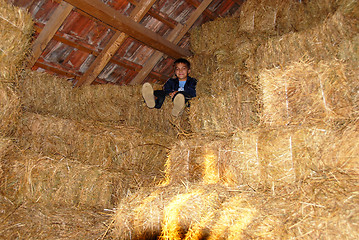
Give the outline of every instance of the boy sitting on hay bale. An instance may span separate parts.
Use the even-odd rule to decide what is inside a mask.
[[[142,95],[145,101],[146,105],[150,108],[155,108],[160,109],[164,101],[166,96],[169,95],[173,102],[173,108],[171,112],[173,116],[177,117],[182,113],[189,99],[196,97],[196,88],[197,80],[193,78],[188,76],[190,72],[190,63],[186,59],[180,58],[175,61],[174,64],[176,78],[170,78],[164,85],[162,90],[158,90],[154,91],[150,83],[145,83],[142,87]]]

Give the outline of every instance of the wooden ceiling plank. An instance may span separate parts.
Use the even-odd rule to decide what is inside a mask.
[[[191,52],[176,45],[167,40],[163,37],[148,29],[140,24],[125,16],[121,14],[117,11],[104,3],[100,0],[64,0],[67,2],[85,12],[100,20],[106,24],[115,28],[119,31],[121,31],[143,43],[170,56],[175,58],[187,56],[191,56]]]
[[[52,38],[60,27],[64,21],[71,12],[73,8],[71,5],[63,1],[62,1],[56,9],[42,31],[34,42],[32,48],[32,53],[27,66],[32,67],[40,56],[47,45]]]
[[[171,33],[167,38],[175,44],[177,44],[189,30],[199,17],[205,10],[213,0],[204,0],[199,6],[191,15],[184,26],[178,25]],[[164,54],[158,51],[156,51],[146,63],[143,67],[142,69],[130,83],[130,85],[133,85],[142,83],[143,81],[148,75],[161,58]]]
[[[127,34],[117,31],[114,35],[101,53],[97,57],[87,70],[79,80],[76,85],[78,87],[85,85],[90,85],[97,77],[106,66],[110,60],[118,50],[128,36]],[[134,10],[130,13],[130,18],[137,22],[139,22],[144,17],[156,0],[143,0],[138,4],[137,4]]]
[[[58,33],[57,33],[53,36],[53,40],[63,43],[67,45],[78,49],[84,52],[86,52],[95,56],[98,56],[100,53],[85,46],[79,44],[73,41],[69,40],[62,36],[58,35]],[[138,64],[131,62],[131,64],[122,60],[117,60],[111,57],[110,62],[111,62],[132,71],[139,72],[142,68],[142,66]],[[163,80],[165,80],[169,77],[156,72],[152,72],[148,75],[159,78],[158,77]],[[42,30],[41,26],[36,25],[34,26],[37,32],[41,32]],[[61,74],[62,75],[66,76],[67,75]],[[80,78],[79,76],[78,79]]]

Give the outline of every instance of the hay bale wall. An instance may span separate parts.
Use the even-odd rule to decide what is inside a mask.
[[[298,126],[271,128],[259,128],[243,131],[239,131],[231,137],[195,136],[190,139],[181,141],[172,147],[166,165],[166,184],[179,184],[184,181],[195,183],[200,182],[205,184],[220,183],[230,186],[249,186],[253,189],[279,189],[288,184],[295,184],[312,177],[316,174],[335,169],[340,172],[352,175],[358,174],[359,170],[357,166],[359,157],[357,140],[358,136],[357,128],[355,124],[346,127],[346,131],[335,130],[328,128]]]
[[[304,239],[313,239],[321,238],[324,234],[326,239],[335,239],[339,236],[348,239],[356,239],[359,235],[355,225],[357,218],[358,209],[356,205],[359,200],[355,193],[358,186],[354,179],[349,179],[338,173],[333,173],[331,177],[318,175],[317,179],[304,182],[301,189],[293,190],[290,185],[275,195],[270,192],[264,192],[236,191],[230,188],[226,188],[221,185],[209,185],[197,184],[182,186],[168,186],[155,188],[150,191],[139,191],[136,196],[129,197],[122,203],[114,216],[115,225],[112,234],[116,239],[138,239],[162,237],[169,239],[201,239],[205,236],[209,239],[244,239],[248,238],[279,239],[289,239],[297,237]],[[342,227],[338,234],[337,225]]]
[[[153,162],[147,165],[153,167],[153,170],[147,169],[148,174],[160,171],[166,157],[167,145],[169,141],[166,137],[159,134],[145,137],[139,129],[113,124],[112,125],[86,120],[78,121],[31,113],[24,113],[21,125],[19,129],[19,145],[24,149],[28,148],[46,154],[57,154],[69,158],[75,159],[83,163],[100,166],[112,169],[120,169],[127,165],[135,165],[139,164],[146,159],[146,163]]]
[[[118,239],[156,237],[171,239],[294,239],[334,239],[340,238],[357,239],[359,230],[355,225],[356,219],[353,214],[357,214],[358,162],[357,89],[357,64],[355,54],[343,51],[348,45],[354,50],[357,33],[358,1],[261,1],[246,1],[241,8],[240,19],[220,19],[204,25],[193,31],[193,49],[196,55],[190,59],[198,75],[198,97],[191,101],[190,118],[193,134],[175,143],[170,152],[166,165],[166,179],[160,187],[140,191],[121,202],[114,216],[114,236]],[[339,49],[346,62],[337,60]],[[240,108],[246,101],[250,102],[247,110]],[[207,195],[205,189],[211,189],[212,195]],[[302,58],[306,53],[311,59]],[[246,116],[247,121],[243,120],[241,114]],[[200,201],[205,198],[210,202]]]
[[[275,67],[284,67],[301,60],[305,56],[313,59],[317,61],[333,59],[339,55],[340,45],[345,40],[353,38],[359,32],[357,19],[348,17],[339,10],[329,17],[321,24],[305,31],[297,32],[291,32],[282,36],[274,37],[270,38],[258,47],[254,55],[253,55],[246,60],[247,69],[246,73],[252,80],[259,71],[265,68],[269,69]]]
[[[175,126],[179,126],[186,130],[190,129],[186,115],[180,119],[173,119],[167,114],[172,107],[171,101],[166,100],[162,109],[148,109],[143,101],[140,90],[140,86],[126,86],[104,85],[87,86],[74,89],[71,83],[62,78],[52,76],[46,73],[32,72],[27,72],[23,74],[20,87],[22,104],[27,111],[39,113],[46,115],[50,114],[58,117],[79,120],[85,119],[104,122],[115,122],[132,127],[136,127],[146,132],[158,132],[168,134],[175,136],[178,132]]]
[[[240,24],[239,30],[254,33],[261,33],[261,35],[280,35],[292,31],[300,31],[305,30],[316,24],[320,23],[325,19],[327,14],[334,12],[338,6],[337,1],[325,0],[327,1],[316,0],[299,2],[297,1],[283,1],[277,0],[273,1],[269,0],[261,0],[257,1],[245,1],[241,7],[240,16],[239,14]]]

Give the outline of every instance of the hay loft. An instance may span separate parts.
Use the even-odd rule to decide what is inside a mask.
[[[140,1],[40,0],[0,1],[0,30],[2,38],[0,45],[0,207],[0,234],[7,239],[186,239],[359,239],[359,180],[359,56],[359,3],[355,0],[287,0],[206,0],[198,2],[191,0]],[[171,116],[172,103],[168,98],[161,109],[147,109],[141,95],[141,84],[148,81],[158,90],[173,73],[172,64],[177,57],[184,57],[192,63],[191,75],[198,80],[197,95],[179,118]]]

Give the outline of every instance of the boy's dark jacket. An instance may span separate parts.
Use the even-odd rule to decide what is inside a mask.
[[[194,78],[188,76],[187,79],[186,83],[184,87],[184,91],[190,98],[196,97],[196,88],[197,80]],[[179,82],[178,78],[170,78],[164,85],[163,89],[166,95],[167,95],[172,92],[177,91],[178,91],[179,86]]]

